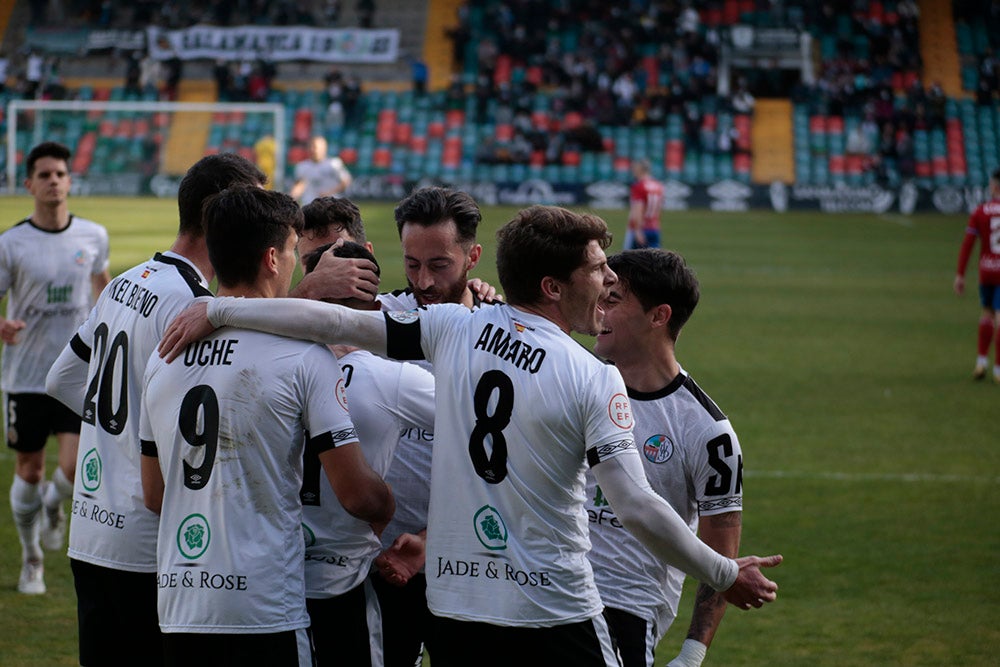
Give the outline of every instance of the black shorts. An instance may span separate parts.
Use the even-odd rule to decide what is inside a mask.
[[[381,612],[385,667],[412,667],[419,662],[424,649],[433,656],[433,649],[430,638],[430,625],[433,618],[427,607],[426,594],[426,579],[423,573],[416,574],[402,587],[390,584],[376,572],[369,577],[377,594]]]
[[[81,418],[61,402],[45,394],[18,393],[6,395],[5,423],[8,447],[23,453],[37,452],[43,449],[49,436],[53,434],[66,433],[79,434],[81,429]]]
[[[314,667],[310,634],[307,628],[274,633],[251,633],[229,634],[203,633],[163,633],[163,642],[166,665],[180,667],[218,667],[232,665],[258,665],[272,667]],[[145,664],[137,661],[136,665]]]
[[[485,623],[460,621],[433,616],[431,635],[434,643],[433,667],[466,667],[473,664],[479,667],[509,667],[513,665],[572,665],[576,667],[618,667],[619,663],[612,647],[606,623],[601,615],[585,621],[542,628],[501,626]]]
[[[654,663],[654,657],[656,642],[652,624],[633,614],[622,610],[605,607],[603,615],[608,625],[613,645],[621,658],[623,667],[651,667]]]
[[[383,664],[381,623],[378,600],[370,582],[366,579],[352,590],[335,597],[319,599],[306,599],[306,605],[310,618],[316,664],[320,667],[334,667],[338,665],[350,665],[360,667],[370,667]]]
[[[157,581],[155,573],[138,573],[106,568],[72,558],[70,562],[77,596],[80,662],[84,667],[142,665],[156,666],[163,665],[163,648],[157,613]]]

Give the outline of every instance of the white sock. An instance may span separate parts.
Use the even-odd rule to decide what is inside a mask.
[[[43,557],[39,539],[40,524],[37,520],[39,512],[42,506],[40,488],[40,484],[30,484],[15,474],[10,491],[10,502],[15,523],[22,547],[22,556],[23,560],[41,561]]]
[[[73,496],[73,484],[65,475],[63,471],[60,467],[56,467],[55,471],[52,476],[52,483],[47,485],[45,491],[42,501],[46,508],[54,509],[65,500]]]
[[[988,367],[989,363],[989,357],[986,355],[977,355],[977,366],[984,368]]]

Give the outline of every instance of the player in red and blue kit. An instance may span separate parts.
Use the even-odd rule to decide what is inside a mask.
[[[644,159],[633,162],[632,172],[636,180],[631,186],[630,195],[630,206],[627,229],[624,241],[624,249],[653,248],[660,247],[660,216],[664,195],[664,186],[652,176],[649,161]]]
[[[984,379],[989,363],[989,346],[995,338],[993,376],[994,382],[1000,384],[1000,168],[991,174],[989,186],[990,199],[976,208],[970,217],[960,250],[954,285],[955,292],[962,295],[965,285],[965,270],[977,237],[980,243],[979,270],[979,288],[982,311],[978,327],[977,359],[974,371],[974,379]]]

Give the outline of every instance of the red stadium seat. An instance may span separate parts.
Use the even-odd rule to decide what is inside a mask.
[[[410,149],[414,154],[423,155],[427,152],[428,140],[426,136],[420,135],[414,135],[410,141]]]
[[[460,127],[464,125],[465,117],[464,111],[459,109],[452,109],[447,111],[446,116],[446,122],[445,120],[446,127],[452,129]]]
[[[358,157],[358,153],[356,149],[352,147],[346,147],[341,150],[339,155],[342,161],[347,165],[353,165],[357,163]]]
[[[373,152],[372,162],[375,167],[381,169],[388,169],[392,163],[392,155],[390,150],[385,147],[378,147]]]
[[[395,143],[402,145],[408,145],[412,137],[413,129],[411,123],[400,123],[395,126],[394,139]]]

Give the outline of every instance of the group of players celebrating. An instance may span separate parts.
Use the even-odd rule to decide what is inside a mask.
[[[690,630],[673,667],[700,665],[728,603],[747,610],[775,600],[777,587],[760,569],[779,564],[781,556],[738,558],[742,502],[742,451],[729,420],[676,360],[675,342],[699,300],[697,279],[677,253],[651,248],[604,255],[612,238],[602,218],[549,206],[526,207],[498,231],[496,264],[503,300],[469,274],[481,258],[478,205],[463,192],[437,187],[416,190],[394,209],[409,288],[379,294],[379,269],[356,205],[324,196],[306,205],[264,187],[264,173],[234,153],[207,156],[191,167],[179,186],[179,232],[172,246],[109,281],[107,235],[100,226],[68,214],[68,150],[47,142],[27,157],[29,191],[35,196],[35,214],[0,237],[0,270],[11,299],[2,325],[9,444],[19,451],[11,502],[23,548],[22,593],[44,593],[41,536],[51,546],[61,535],[61,502],[71,497],[69,553],[78,598],[80,664],[415,665],[426,650],[434,666],[507,664],[652,665],[655,647],[676,615],[684,572],[701,581]],[[42,446],[53,431],[67,450],[51,482],[44,482]],[[31,383],[16,384],[17,366],[7,354],[43,371]],[[572,332],[597,336],[594,354],[573,340]],[[47,275],[26,273],[26,265],[46,265]],[[306,274],[292,289],[297,261]],[[52,420],[54,405],[69,414]]]

